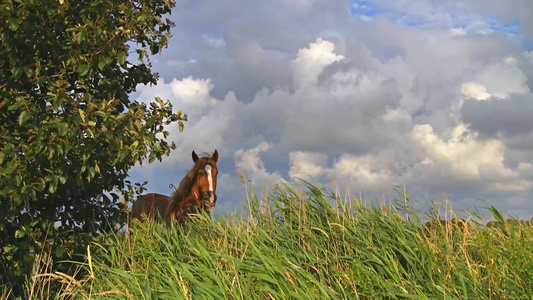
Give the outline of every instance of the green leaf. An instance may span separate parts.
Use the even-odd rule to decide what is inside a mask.
[[[80,76],[84,76],[88,73],[89,69],[88,65],[87,64],[83,64],[81,65],[77,68],[77,72]]]
[[[156,102],[161,106],[159,107],[164,107],[164,103],[162,99],[159,97],[155,97]]]
[[[104,118],[108,117],[107,116],[107,114],[105,112],[101,111],[96,111],[95,110],[94,115]]]
[[[23,71],[22,68],[15,66],[11,69],[12,77],[12,78],[16,79],[20,77],[21,76]]]
[[[156,42],[154,42],[150,44],[150,46],[151,54],[155,54],[159,53],[160,49],[160,47],[158,43]]]
[[[87,32],[83,29],[81,30],[80,31],[77,39],[77,43],[80,44],[81,44],[81,42],[85,39],[86,33]]]
[[[34,189],[30,187],[28,187],[26,191],[29,195],[31,199],[32,200],[36,200],[36,194]]]
[[[81,119],[82,123],[85,123],[85,114],[83,110],[79,109],[78,108],[78,112]]]
[[[141,130],[142,126],[141,122],[139,120],[135,120],[134,123],[135,126],[137,130]]]
[[[103,70],[107,64],[105,60],[100,60],[98,64],[98,66],[99,70]]]
[[[15,238],[19,239],[24,237],[25,236],[26,236],[27,231],[25,230],[19,230],[21,229],[15,231]]]
[[[90,181],[93,177],[94,179],[95,173],[95,169],[91,167],[88,170],[88,174],[87,179]]]
[[[93,132],[89,127],[88,129],[87,127],[86,132],[88,132],[88,133],[93,139],[95,136]]]
[[[9,27],[12,31],[16,31],[18,30],[20,25],[22,21],[21,19],[15,18],[16,19],[12,19],[11,18]]]
[[[13,196],[13,200],[12,205],[15,205],[16,206],[21,204],[22,202],[22,195],[19,193],[18,193]]]
[[[59,123],[57,126],[58,132],[60,136],[65,136],[67,134],[68,130],[68,124],[64,123]]]
[[[44,180],[45,179],[39,178],[33,183],[33,187],[38,191],[43,191],[46,185],[46,184]]]
[[[23,68],[24,72],[26,73],[28,77],[33,77],[34,75],[34,70],[29,66],[27,66]]]
[[[126,57],[126,53],[124,52],[119,52],[118,55],[118,61],[119,65],[123,66],[125,63]]]
[[[112,56],[108,56],[104,58],[104,60],[106,64],[107,65],[111,64],[113,62],[113,58]]]
[[[20,115],[19,116],[18,121],[19,125],[23,125],[29,118],[30,117],[27,111],[22,111]]]
[[[58,184],[57,185],[57,181],[52,181],[49,185],[48,191],[52,194],[54,194],[56,192]]]

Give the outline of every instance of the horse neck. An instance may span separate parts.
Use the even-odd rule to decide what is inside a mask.
[[[168,205],[164,213],[164,218],[168,220],[169,220],[171,214],[176,211],[179,210],[179,204],[183,196],[179,189],[172,193]]]
[[[202,201],[200,197],[200,193],[197,187],[196,186],[192,186],[189,194],[184,197],[180,202],[179,200],[180,206],[180,208],[188,212],[192,211],[195,207],[202,207]]]
[[[194,197],[195,193],[197,196],[198,191],[194,186],[190,187],[192,183],[192,179],[191,174],[194,170],[189,171],[181,182],[177,190],[171,195],[170,199],[169,204],[164,214],[166,219],[172,218],[175,214],[180,212],[178,211],[184,210],[189,202],[194,201],[199,198],[198,196]]]

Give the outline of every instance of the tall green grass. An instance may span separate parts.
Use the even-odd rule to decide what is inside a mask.
[[[425,231],[416,213],[398,204],[386,205],[365,205],[351,195],[345,197],[305,182],[302,187],[278,186],[264,199],[258,199],[252,188],[248,187],[248,214],[239,216],[231,215],[213,221],[204,215],[194,216],[185,226],[169,228],[161,223],[134,223],[128,234],[120,233],[103,237],[89,246],[87,262],[80,266],[88,275],[80,280],[64,281],[62,290],[56,298],[99,299],[428,299],[533,299],[533,227],[529,224],[508,225],[503,222],[492,228],[477,227],[471,231],[462,232],[450,227],[431,232]]]

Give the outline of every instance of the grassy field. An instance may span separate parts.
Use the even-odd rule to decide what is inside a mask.
[[[501,221],[488,229],[472,220],[473,229],[462,232],[449,225],[430,232],[424,230],[417,213],[403,208],[403,204],[389,205],[364,205],[352,196],[343,197],[309,183],[297,189],[286,186],[275,187],[267,199],[257,200],[254,191],[248,191],[249,213],[245,216],[230,216],[213,221],[205,216],[197,216],[183,227],[170,229],[164,224],[145,223],[132,226],[130,234],[119,233],[103,237],[88,247],[87,262],[80,266],[81,278],[51,272],[45,263],[36,267],[36,275],[29,281],[27,297],[39,299],[55,294],[60,299],[160,299],[533,299],[533,226],[529,223],[506,223],[494,209],[495,217]]]

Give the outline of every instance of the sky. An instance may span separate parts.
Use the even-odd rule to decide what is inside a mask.
[[[171,102],[175,110],[180,109],[189,117],[181,134],[176,123],[167,127],[178,148],[162,161],[135,167],[130,172],[132,181],[147,182],[148,192],[170,194],[169,184],[177,185],[192,165],[191,153],[219,151],[218,202],[214,212],[220,214],[243,209],[244,187],[236,173],[241,172],[259,192],[283,181],[296,184],[299,179],[310,180],[332,189],[349,190],[364,201],[401,199],[392,187],[404,186],[412,202],[423,210],[447,200],[456,212],[482,210],[491,204],[507,215],[530,219],[533,213],[533,0],[475,0],[453,1],[427,0],[373,0],[351,1],[321,0],[223,0],[217,1],[179,0],[170,17],[175,23],[168,48],[152,58],[153,70],[161,75],[158,85],[139,86],[131,98],[148,103],[158,96]]]

